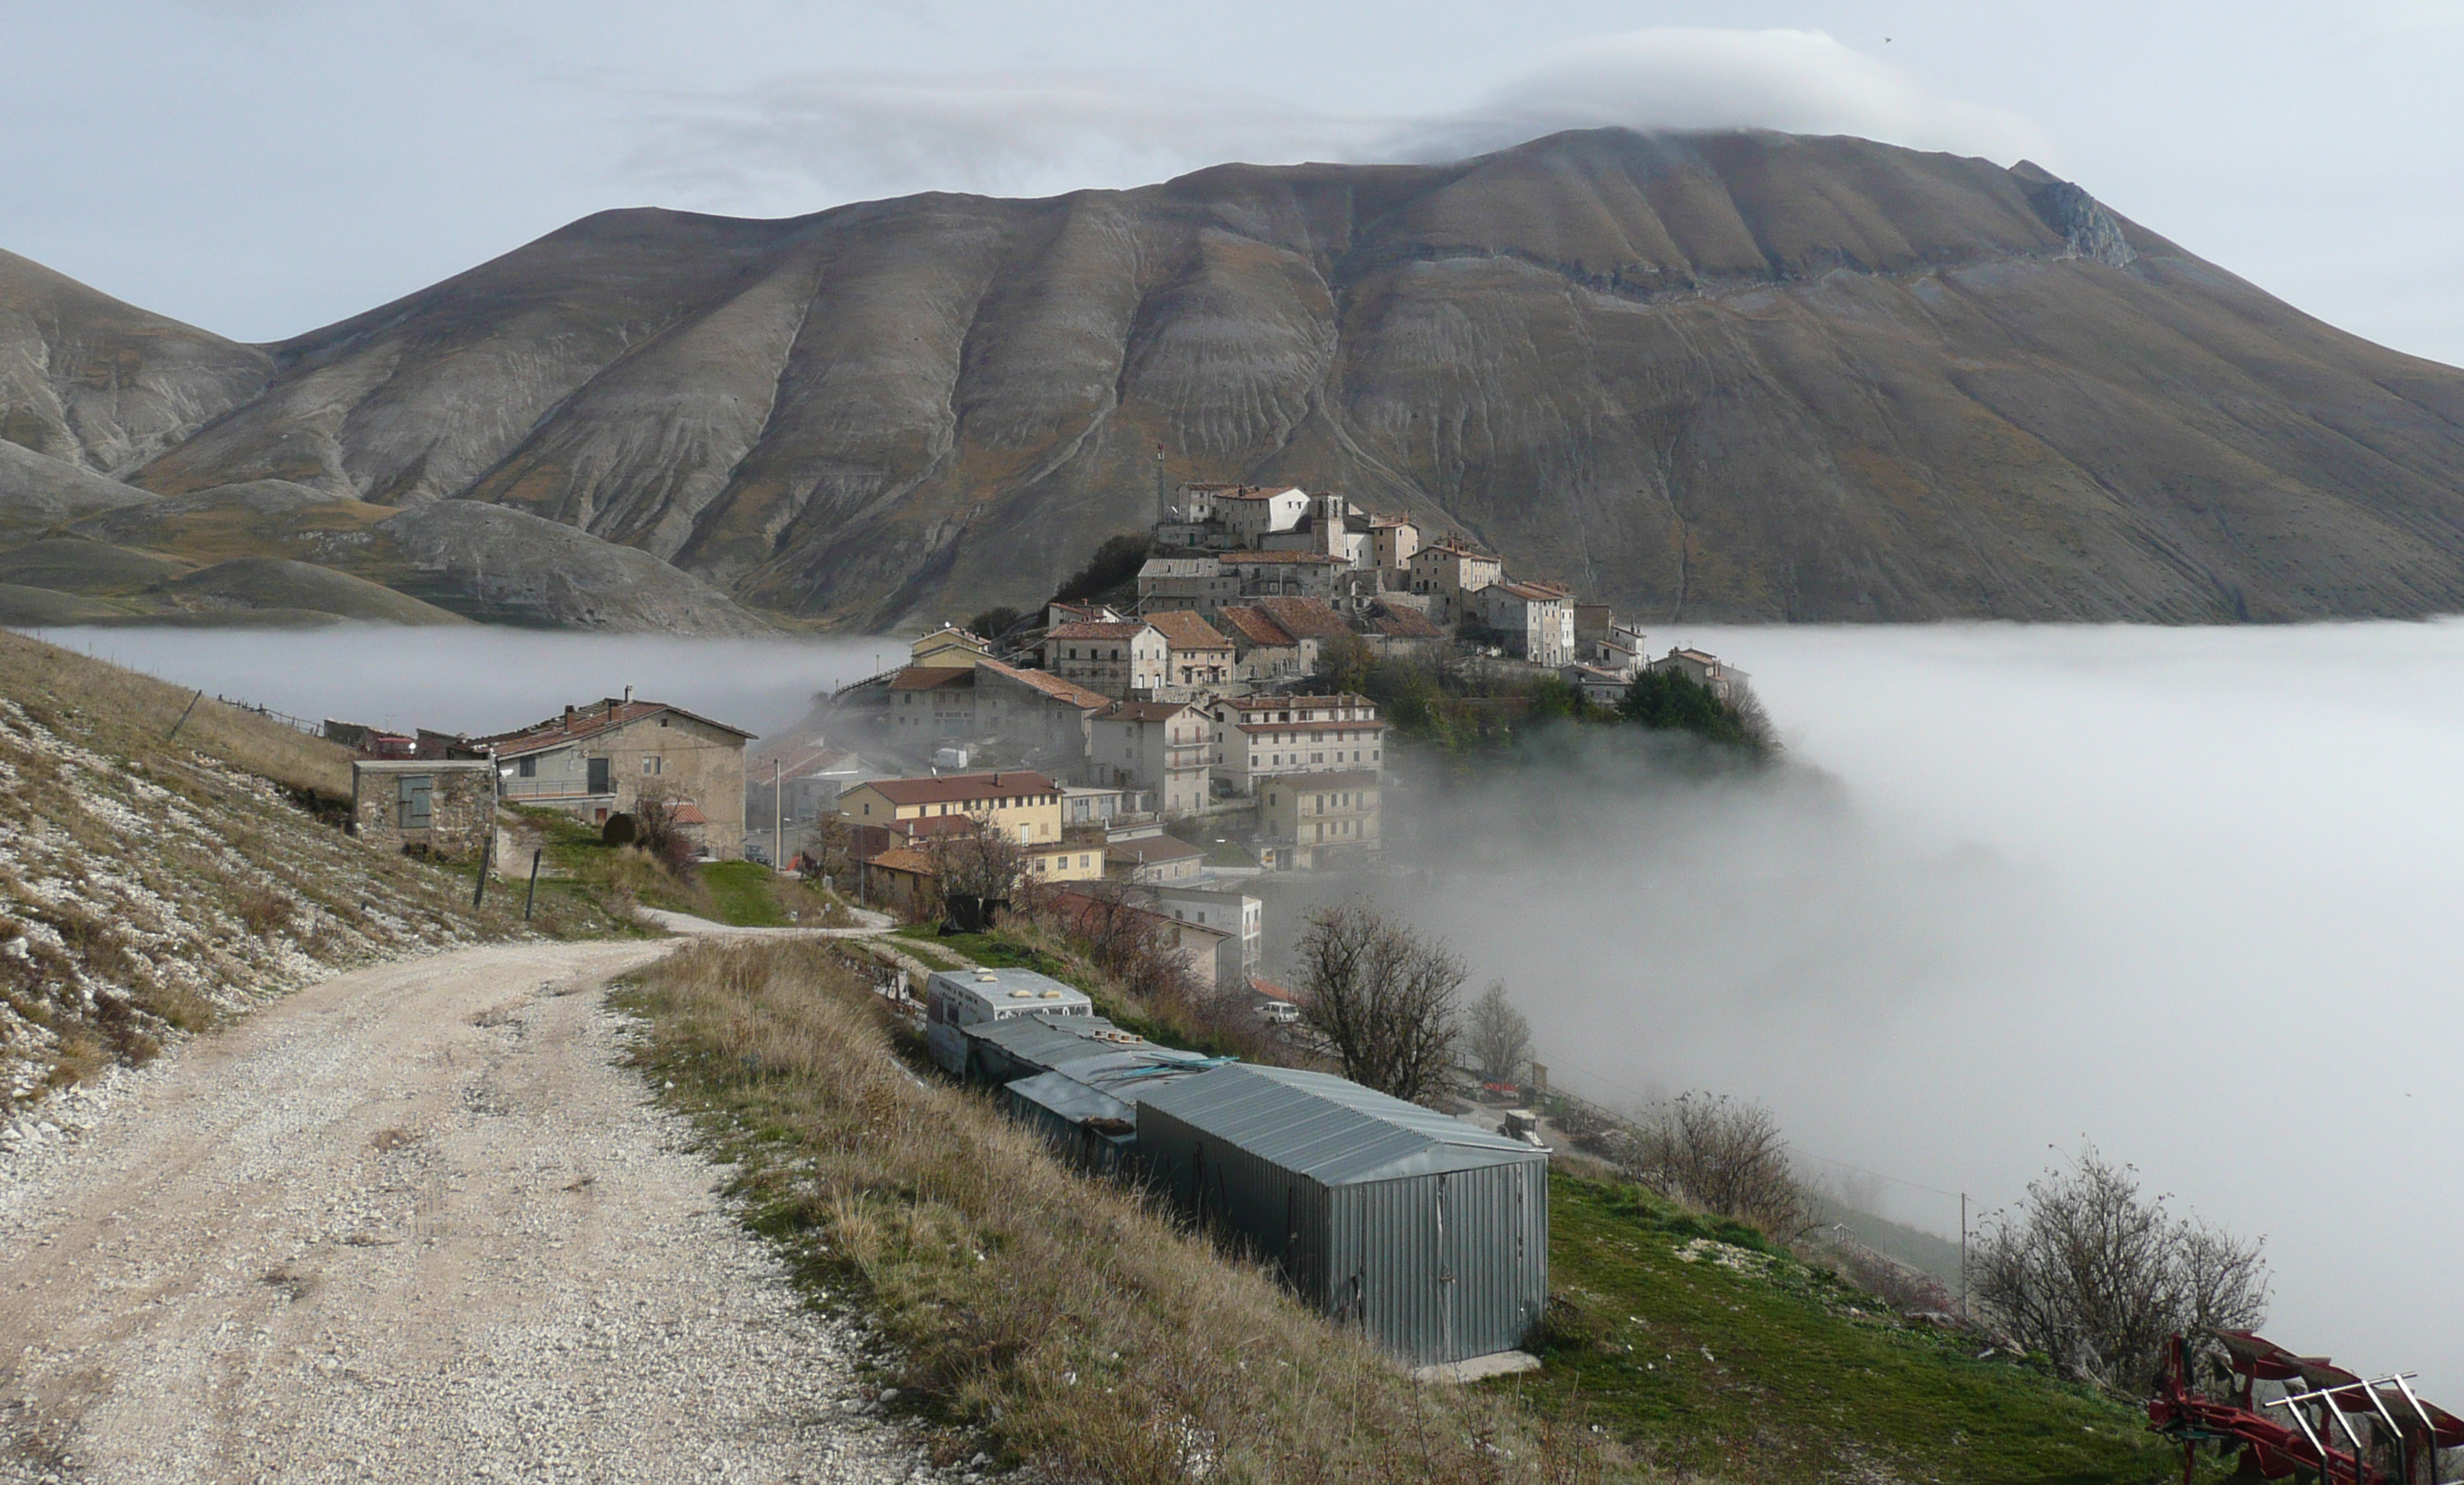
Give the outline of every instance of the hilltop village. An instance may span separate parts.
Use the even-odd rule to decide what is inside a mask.
[[[1642,673],[1672,670],[1724,697],[1741,676],[1709,654],[1679,647],[1651,659],[1643,631],[1557,582],[1509,575],[1502,560],[1457,534],[1428,535],[1408,516],[1366,513],[1340,496],[1285,487],[1193,482],[1163,498],[1133,594],[1051,603],[990,634],[948,623],[913,641],[906,664],[840,690],[831,699],[822,731],[754,769],[754,828],[769,813],[807,833],[835,820],[858,831],[851,863],[896,893],[921,889],[925,838],[990,809],[1001,821],[1014,795],[1050,796],[1056,817],[1035,822],[1033,875],[1054,883],[1104,878],[1159,887],[1264,874],[1359,869],[1385,850],[1390,721],[1372,699],[1326,684],[1336,655],[1473,657],[1512,671],[1560,676],[1594,703],[1613,706]],[[777,805],[761,795],[769,772],[781,786]]]

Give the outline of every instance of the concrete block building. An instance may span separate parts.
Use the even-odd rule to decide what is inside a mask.
[[[496,807],[495,765],[484,759],[363,759],[353,762],[353,834],[379,850],[415,850],[455,860],[482,853],[495,824]]]
[[[628,690],[627,696],[566,708],[561,716],[518,731],[474,740],[464,745],[494,755],[503,797],[514,803],[555,809],[601,826],[614,813],[631,812],[649,795],[693,807],[702,819],[687,829],[704,854],[722,859],[740,858],[744,847],[745,745],[754,734],[666,703],[634,699]]]

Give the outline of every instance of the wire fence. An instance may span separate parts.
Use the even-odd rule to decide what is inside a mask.
[[[217,694],[215,699],[227,707],[272,720],[311,736],[322,737],[323,723],[285,713],[265,705]]]

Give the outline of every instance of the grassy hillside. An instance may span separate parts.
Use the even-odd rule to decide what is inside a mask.
[[[1870,1297],[1769,1249],[1752,1230],[1690,1215],[1636,1188],[1558,1176],[1551,1178],[1551,1309],[1541,1385],[1554,1402],[1668,1468],[1735,1479],[1914,1479],[1991,1482],[2156,1482],[2178,1474],[2178,1456],[2149,1434],[2141,1411],[2044,1374],[2002,1353],[1979,1360],[1974,1341],[1903,1321]]]
[[[471,909],[472,875],[372,850],[341,832],[351,776],[348,751],[266,720],[163,682],[23,636],[0,632],[0,1109],[118,1062],[143,1062],[167,1039],[353,963],[522,931],[517,898],[499,893],[480,912]],[[605,920],[586,900],[557,898],[536,927],[551,933],[587,930]]]

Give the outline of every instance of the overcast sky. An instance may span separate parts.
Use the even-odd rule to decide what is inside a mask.
[[[1845,132],[2010,161],[2030,155],[2146,224],[2327,320],[2406,350],[2464,364],[2464,0],[2344,0],[2343,4],[1947,3],[1461,3],[1129,0],[748,0],[683,6],[629,0],[310,4],[303,0],[14,0],[8,10],[0,244],[143,305],[247,340],[284,338],[413,290],[595,210],[641,203],[769,216],[928,188],[1030,193],[1142,183],[1215,161],[1438,157],[1573,124],[1750,124]]]

